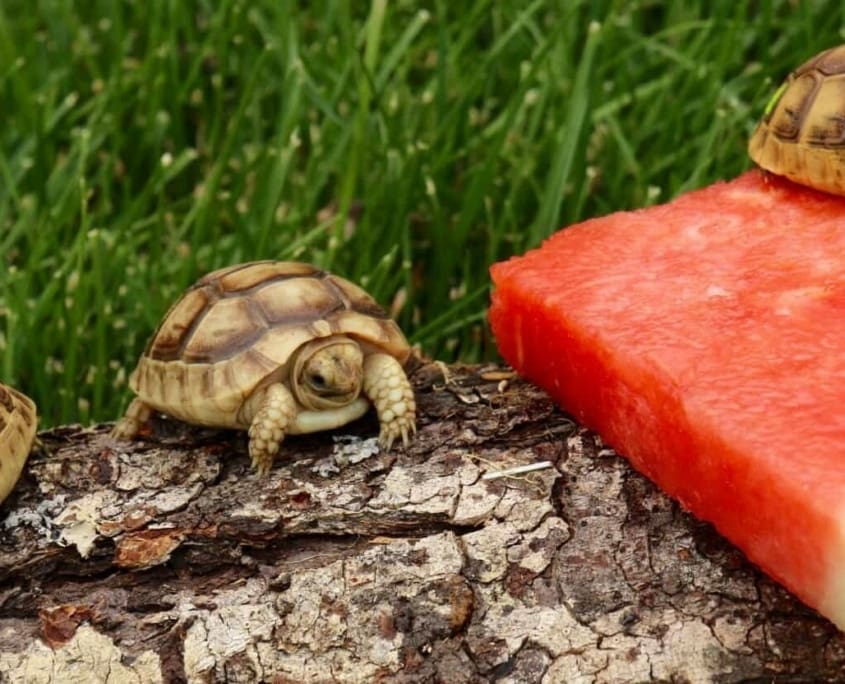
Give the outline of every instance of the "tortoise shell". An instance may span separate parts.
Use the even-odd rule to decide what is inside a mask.
[[[790,74],[768,103],[761,121],[751,137],[748,150],[752,159],[763,169],[805,185],[836,194],[845,195],[845,44],[822,52],[806,62]]]
[[[248,427],[238,415],[245,399],[257,388],[287,379],[290,358],[300,346],[316,338],[343,334],[358,341],[365,354],[377,350],[392,355],[404,364],[410,355],[410,348],[398,325],[384,311],[362,288],[309,264],[296,262],[260,261],[233,266],[210,273],[191,286],[170,309],[150,341],[130,379],[130,388],[145,402],[156,409],[192,423],[228,427]]]
[[[36,407],[32,400],[20,392],[10,387],[0,384],[0,501],[4,500],[12,490],[18,480],[33,444],[37,427]]]

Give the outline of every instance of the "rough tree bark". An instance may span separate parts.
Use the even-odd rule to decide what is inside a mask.
[[[420,413],[420,432],[409,449],[380,454],[375,444],[376,423],[369,417],[341,433],[291,438],[284,448],[289,457],[262,480],[250,473],[243,434],[197,429],[158,418],[146,439],[123,445],[110,439],[106,428],[61,427],[41,435],[49,453],[32,456],[27,473],[0,513],[0,680],[16,682],[398,681],[413,682],[841,681],[845,664],[845,636],[760,573],[708,526],[688,516],[588,432],[574,425],[542,392],[495,367],[455,367],[447,384],[437,366],[424,366],[414,374]],[[483,474],[547,459],[553,467],[525,475],[483,480]]]

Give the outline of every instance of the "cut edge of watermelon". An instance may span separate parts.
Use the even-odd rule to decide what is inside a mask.
[[[741,504],[744,509],[764,518],[777,539],[785,538],[794,543],[788,556],[774,546],[767,548],[765,540],[749,538],[740,525],[726,524],[711,499],[691,500],[681,482],[684,477],[707,477],[706,472],[694,467],[684,473],[662,471],[654,466],[654,453],[647,455],[639,446],[646,440],[646,450],[655,450],[662,462],[672,464],[674,458],[665,456],[667,452],[680,453],[697,448],[705,449],[707,461],[719,463],[730,445],[701,445],[695,432],[685,426],[688,407],[666,389],[655,403],[667,406],[674,402],[666,417],[656,418],[652,409],[644,403],[643,392],[654,393],[656,388],[672,388],[672,381],[659,381],[660,368],[652,364],[629,364],[590,341],[591,334],[569,321],[565,327],[557,317],[560,312],[547,312],[541,302],[535,302],[530,315],[522,314],[525,299],[531,299],[530,290],[514,295],[519,286],[511,281],[506,296],[496,287],[493,291],[490,318],[502,356],[521,374],[542,387],[580,422],[597,432],[635,467],[696,516],[711,523],[751,560],[809,604],[816,607],[841,629],[845,629],[845,505],[841,511],[811,511],[813,520],[806,520],[812,529],[825,530],[826,545],[824,549],[813,548],[810,540],[795,535],[788,522],[793,495],[788,483],[780,482],[781,490],[771,495],[772,503],[767,510],[757,510],[751,493]],[[607,395],[613,396],[620,406],[613,416],[603,410]],[[779,572],[778,555],[794,559],[787,574]],[[500,270],[492,268],[493,282],[512,276],[510,269]],[[551,365],[560,368],[560,373],[553,372],[554,382],[548,382],[549,362],[539,363],[538,358],[553,359]],[[568,349],[556,348],[554,340],[566,335]],[[638,368],[614,375],[609,371],[608,365],[618,368]],[[508,317],[505,297],[514,299],[513,314]],[[602,378],[585,392],[585,381]],[[778,495],[782,496],[779,512],[772,507]],[[660,428],[660,423],[672,425],[671,435]],[[674,421],[672,415],[684,417]]]
[[[830,569],[831,575],[827,594],[823,596],[819,604],[819,611],[830,618],[839,629],[845,632],[845,503],[839,513],[839,523],[840,536],[836,550],[832,553],[832,565]]]

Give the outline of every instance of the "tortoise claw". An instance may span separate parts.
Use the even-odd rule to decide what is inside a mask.
[[[409,445],[411,436],[416,435],[416,427],[412,416],[405,415],[395,417],[391,422],[383,423],[378,442],[380,448],[385,451],[389,451],[399,437],[405,449]]]

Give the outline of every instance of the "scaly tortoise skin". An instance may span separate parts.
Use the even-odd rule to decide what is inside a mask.
[[[336,428],[360,417],[374,404],[381,426],[378,444],[388,450],[400,436],[404,444],[416,430],[414,395],[403,367],[411,350],[400,329],[364,290],[348,281],[300,262],[261,261],[228,267],[209,274],[190,287],[171,308],[150,341],[129,381],[136,396],[111,434],[120,439],[133,438],[154,409],[192,424],[249,430],[249,454],[260,475],[268,472],[284,436]]]
[[[37,426],[37,414],[34,402],[16,389],[0,384],[0,502],[6,499],[14,487],[18,480],[35,441]]]
[[[792,72],[770,100],[762,118],[749,141],[748,151],[752,159],[763,169],[801,184],[839,195],[845,195],[845,44],[823,51]]]

